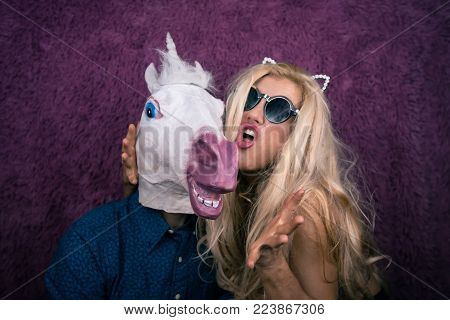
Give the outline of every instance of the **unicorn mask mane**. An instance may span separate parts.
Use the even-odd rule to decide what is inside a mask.
[[[198,61],[196,61],[194,66],[180,59],[177,52],[174,41],[169,33],[167,33],[166,40],[167,52],[157,49],[161,57],[161,70],[159,75],[153,63],[150,64],[146,70],[145,77],[149,90],[152,94],[157,92],[161,86],[172,84],[189,84],[198,86],[206,90],[212,89],[212,74],[204,70]]]

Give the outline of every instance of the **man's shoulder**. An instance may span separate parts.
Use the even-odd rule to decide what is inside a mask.
[[[48,296],[57,299],[84,299],[88,298],[97,299],[104,297],[104,289],[105,281],[116,273],[116,268],[118,264],[117,245],[118,241],[117,220],[126,209],[128,204],[128,198],[118,201],[112,201],[97,207],[89,211],[72,223],[60,239],[56,250],[53,256],[51,264],[45,274],[45,280]]]
[[[107,233],[114,230],[118,223],[127,215],[131,208],[135,199],[134,194],[121,200],[116,200],[108,202],[89,211],[73,222],[69,229],[73,232],[77,233],[80,237],[84,238],[99,234],[100,233]]]

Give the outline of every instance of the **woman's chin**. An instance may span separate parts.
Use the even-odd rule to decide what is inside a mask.
[[[238,163],[239,167],[239,171],[242,173],[249,174],[247,175],[255,174],[263,168],[265,167],[265,166],[258,162],[254,162],[254,156],[253,159],[249,159],[250,157],[239,157],[239,161]]]

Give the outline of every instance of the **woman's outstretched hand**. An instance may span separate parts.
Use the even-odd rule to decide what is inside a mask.
[[[284,203],[283,206],[274,218],[263,231],[261,235],[250,247],[247,262],[247,266],[252,269],[257,265],[263,267],[270,266],[273,261],[280,257],[282,245],[288,242],[288,237],[296,228],[298,226],[304,222],[304,217],[296,214],[300,202],[304,194],[304,190],[300,189],[288,197]]]
[[[137,165],[136,150],[136,137],[137,129],[133,123],[128,126],[128,131],[126,137],[122,141],[122,152],[121,156],[122,160],[122,168],[123,190],[124,196],[130,195],[136,188],[138,181]]]

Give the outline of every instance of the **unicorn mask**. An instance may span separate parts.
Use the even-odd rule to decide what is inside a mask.
[[[235,190],[237,182],[237,146],[226,140],[222,132],[222,117],[224,110],[223,102],[213,97],[207,90],[211,87],[212,77],[210,73],[204,70],[196,60],[194,66],[179,58],[175,45],[169,33],[167,33],[167,52],[160,51],[162,65],[159,75],[152,62],[145,71],[145,79],[151,95],[146,104],[141,117],[137,138],[137,154],[139,181],[139,201],[142,205],[172,213],[196,214],[202,217],[212,219],[218,218],[223,206],[222,194]]]

